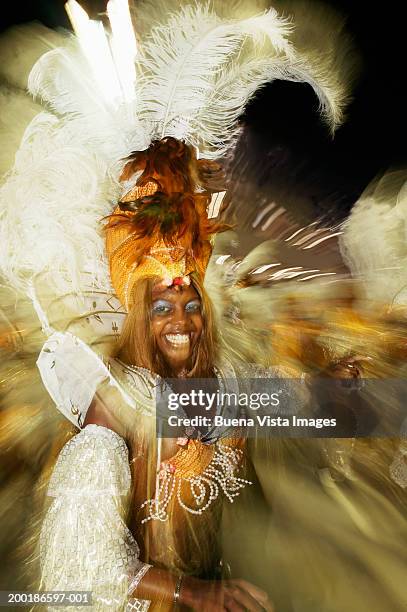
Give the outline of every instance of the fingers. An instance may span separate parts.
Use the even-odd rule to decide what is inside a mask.
[[[224,602],[224,610],[228,612],[246,612],[246,608],[238,602],[236,600],[232,595],[226,596],[228,595],[225,595]]]
[[[235,580],[230,580],[230,582],[245,590],[253,597],[259,601],[268,601],[268,594],[263,590],[249,582],[243,579],[233,579]]]
[[[229,582],[236,586],[234,586],[233,595],[238,602],[244,606],[244,608],[250,612],[264,612],[265,609],[268,612],[273,612],[273,607],[270,602],[266,592],[254,585],[242,579],[235,580]]]
[[[274,609],[269,600],[267,593],[247,581],[238,579],[239,580],[215,581],[208,584],[208,588],[204,596],[202,602],[206,602],[207,608],[217,612],[274,612]]]
[[[232,595],[234,599],[245,611],[250,612],[264,612],[264,609],[262,605],[246,591],[236,586],[232,591]]]

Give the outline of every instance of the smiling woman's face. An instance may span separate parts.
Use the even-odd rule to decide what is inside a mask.
[[[191,358],[202,332],[203,323],[200,298],[194,286],[175,286],[164,290],[153,289],[151,318],[152,330],[158,347],[165,360],[174,372],[175,376],[184,369],[188,370],[192,368]]]

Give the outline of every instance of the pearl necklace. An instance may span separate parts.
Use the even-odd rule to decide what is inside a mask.
[[[143,519],[142,523],[152,520],[166,521],[168,517],[167,509],[174,495],[182,508],[192,514],[200,515],[211,506],[222,492],[232,504],[234,500],[245,485],[251,485],[251,481],[235,476],[235,472],[241,461],[243,454],[241,449],[231,447],[222,443],[216,443],[212,459],[202,473],[188,477],[182,476],[182,470],[174,469],[170,462],[160,471],[158,480],[159,484],[154,498],[144,502],[141,507],[147,507],[147,517]],[[189,491],[194,501],[193,507],[186,504],[183,499],[183,489],[184,485],[189,486]]]

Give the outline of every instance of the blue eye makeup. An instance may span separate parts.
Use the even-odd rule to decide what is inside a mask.
[[[163,300],[159,300],[155,302],[154,301],[152,308],[152,314],[155,315],[164,315],[169,314],[172,310],[173,307],[171,303],[167,301]]]
[[[195,313],[200,312],[201,308],[201,304],[200,301],[196,300],[195,300],[187,303],[185,307],[185,311],[191,313]]]
[[[174,309],[174,304],[166,300],[161,299],[153,302],[152,309],[152,314],[155,315],[162,315],[162,316],[170,314]],[[185,305],[184,309],[186,313],[199,313],[201,310],[201,304],[199,300],[191,300]]]

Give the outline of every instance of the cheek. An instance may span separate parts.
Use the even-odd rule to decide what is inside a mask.
[[[193,320],[194,326],[196,330],[197,337],[199,338],[202,332],[203,328],[203,321],[202,316],[201,314],[197,314],[193,316]]]
[[[151,327],[152,333],[155,339],[156,343],[160,343],[161,333],[162,329],[164,325],[164,321],[162,319],[158,318],[153,318],[151,322]]]

